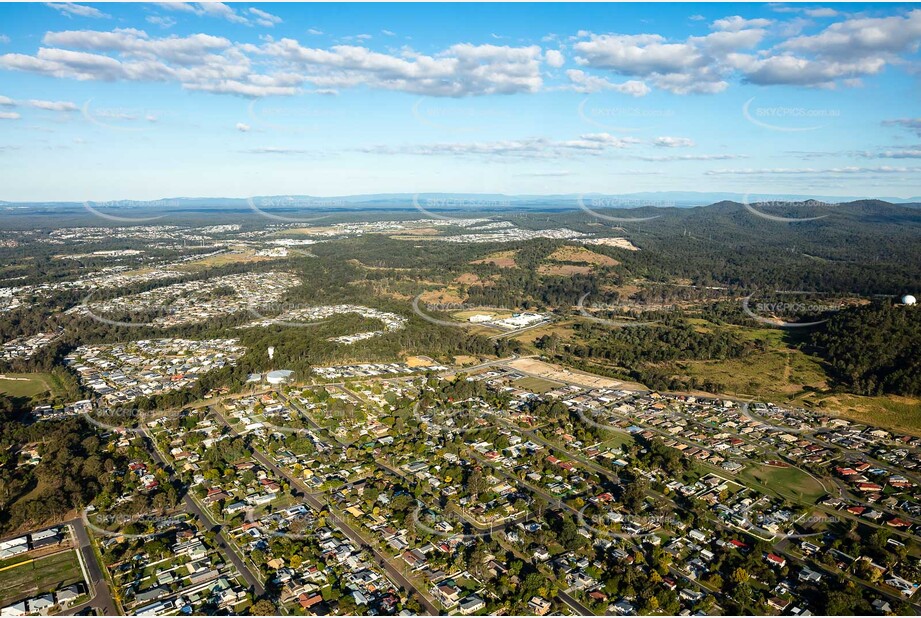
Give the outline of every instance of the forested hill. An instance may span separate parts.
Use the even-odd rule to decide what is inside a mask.
[[[834,379],[851,391],[866,395],[895,394],[921,396],[921,307],[876,303],[871,305],[850,308],[838,313],[819,331],[813,335],[812,341],[828,364]]]
[[[583,212],[562,214],[552,222],[563,223],[581,231],[598,233],[601,226],[616,227],[642,250],[622,257],[628,270],[656,279],[679,276],[700,285],[731,285],[746,289],[767,288],[841,293],[896,295],[918,289],[921,282],[921,209],[874,200],[864,200],[841,204],[809,202],[782,204],[750,204],[750,209],[737,202],[722,202],[699,208],[651,208],[596,211],[596,217]],[[650,220],[616,223],[606,221],[601,215],[624,219],[654,217]],[[771,216],[805,220],[789,222],[757,216],[752,210]]]

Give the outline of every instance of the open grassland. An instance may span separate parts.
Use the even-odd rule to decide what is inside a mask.
[[[820,410],[830,415],[898,431],[921,435],[921,399],[909,397],[887,396],[870,397],[837,392],[830,386],[819,358],[808,354],[792,345],[797,339],[790,340],[791,335],[779,329],[763,329],[734,326],[716,326],[701,320],[697,326],[704,329],[723,328],[731,329],[740,338],[762,342],[765,351],[750,354],[742,358],[716,361],[682,361],[676,365],[682,374],[716,382],[723,386],[721,394],[742,398],[770,401],[775,403]]]
[[[13,397],[24,397],[29,398],[52,390],[53,379],[51,375],[46,373],[8,373],[6,374],[0,374],[0,393]]]

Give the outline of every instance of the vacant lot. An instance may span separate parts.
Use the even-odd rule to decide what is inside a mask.
[[[6,606],[14,602],[43,593],[54,591],[62,587],[83,581],[82,573],[74,550],[69,550],[33,560],[13,559],[0,564],[0,606]]]
[[[606,378],[585,372],[569,369],[532,358],[524,358],[511,361],[508,365],[512,368],[532,375],[550,380],[575,384],[590,388],[620,388],[643,389],[642,385]]]

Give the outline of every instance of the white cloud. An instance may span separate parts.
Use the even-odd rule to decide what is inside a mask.
[[[796,52],[807,52],[837,59],[846,58],[863,58],[868,55],[895,54],[917,51],[921,40],[921,9],[915,9],[906,15],[881,18],[855,18],[832,24],[820,33],[816,35],[798,37],[783,43],[778,47]]]
[[[810,17],[817,18],[834,17],[840,14],[838,11],[834,9],[826,7],[821,7],[819,8],[812,8],[804,9],[803,13]]]
[[[27,101],[27,105],[33,108],[50,111],[71,112],[75,112],[79,110],[78,106],[72,102],[62,101],[52,101],[31,99]]]
[[[396,36],[396,33],[392,31],[386,29],[382,29],[380,32],[386,36]]]
[[[256,17],[256,24],[266,27],[271,27],[284,21],[279,17],[257,8],[250,8],[249,12]]]
[[[683,137],[670,137],[667,136],[663,137],[659,137],[654,140],[654,145],[660,147],[676,148],[685,147],[692,147],[696,145],[692,139]]]
[[[561,51],[555,50],[547,50],[545,53],[545,60],[548,65],[554,68],[562,67],[565,62],[564,56]]]
[[[545,138],[530,138],[489,142],[451,143],[441,143],[401,147],[379,146],[361,149],[363,152],[377,154],[402,154],[428,156],[436,155],[506,157],[515,158],[556,158],[578,156],[594,156],[603,154],[611,150],[623,149],[641,142],[635,138],[614,136],[608,133],[584,134],[575,139],[565,140],[553,140]]]
[[[15,106],[16,102],[12,99],[8,97],[0,95],[0,106]]]
[[[99,18],[110,18],[111,16],[93,7],[78,4],[70,2],[61,2],[59,3],[49,2],[45,5],[54,9],[68,17],[76,16],[80,17]]]
[[[235,126],[236,130],[240,131],[241,132],[247,132],[251,129],[250,125],[240,122],[238,122]]]
[[[566,70],[566,75],[570,82],[569,89],[582,93],[589,94],[604,91],[616,91],[636,97],[642,97],[649,93],[651,90],[644,82],[636,80],[631,80],[621,83],[615,83],[610,81],[604,77],[589,75],[583,71],[576,69]]]
[[[622,75],[641,77],[652,86],[679,94],[720,92],[728,87],[728,79],[739,73],[745,82],[763,85],[792,85],[829,88],[862,86],[862,78],[880,74],[886,66],[894,64],[909,65],[905,55],[917,52],[921,43],[921,8],[904,15],[880,18],[849,18],[830,25],[817,34],[798,35],[810,22],[802,18],[778,24],[781,30],[772,36],[792,36],[767,49],[762,46],[773,20],[735,16],[716,20],[711,25],[713,32],[707,35],[674,41],[657,34],[599,34],[580,32],[573,47],[577,64]],[[810,8],[808,15],[831,17],[833,13],[821,8]],[[802,12],[798,7],[788,12]]]
[[[737,15],[716,20],[711,25],[711,29],[722,31],[737,32],[741,30],[756,28],[755,29],[764,28],[772,24],[773,20],[761,18],[751,19],[747,19]]]
[[[324,32],[318,29],[314,28],[308,28],[306,32],[311,35],[322,35],[325,33]]]
[[[7,44],[11,42],[11,40],[9,36],[5,35],[0,35],[0,44]]]
[[[13,120],[21,118],[20,114],[15,112],[4,112],[0,111],[0,119]]]
[[[698,14],[693,14],[688,18],[692,21],[705,21],[706,17],[702,15]]]
[[[146,16],[146,22],[156,25],[166,29],[173,27],[177,22],[173,19],[167,16],[151,15]]]
[[[198,3],[182,2],[159,2],[155,5],[168,10],[190,13],[200,16],[208,16],[226,20],[230,22],[245,25],[253,25],[248,18],[236,12],[234,8],[222,2],[202,2]],[[270,16],[270,18],[258,17],[257,23],[264,24],[258,20],[269,21],[276,16]],[[257,12],[253,14],[258,16]]]

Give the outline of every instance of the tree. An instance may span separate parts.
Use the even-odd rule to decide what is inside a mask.
[[[278,610],[275,604],[267,599],[258,599],[250,608],[250,614],[257,616],[271,616],[278,615]]]

